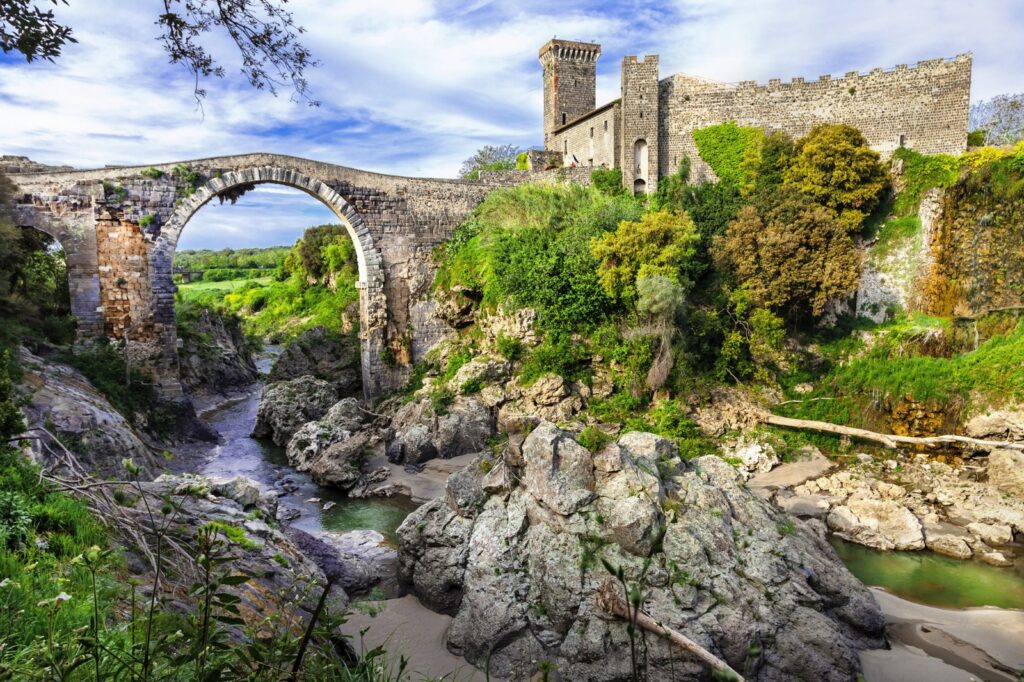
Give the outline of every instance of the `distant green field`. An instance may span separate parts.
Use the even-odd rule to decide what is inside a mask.
[[[273,277],[268,276],[255,279],[246,279],[222,281],[210,282],[198,282],[178,285],[179,290],[183,298],[188,299],[199,297],[211,292],[229,293],[237,290],[251,282],[263,285],[269,284]]]

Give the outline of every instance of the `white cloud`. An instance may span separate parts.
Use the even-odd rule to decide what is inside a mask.
[[[453,176],[462,160],[483,144],[535,145],[541,141],[541,85],[537,49],[553,35],[601,42],[605,52],[599,64],[598,103],[619,96],[619,62],[624,54],[660,53],[663,77],[683,70],[723,81],[834,74],[975,51],[973,99],[1024,90],[1020,66],[1024,61],[1024,8],[1020,0],[976,0],[970,3],[939,0],[676,0],[619,3],[515,1],[397,0],[390,2],[291,0],[297,23],[309,29],[302,39],[323,63],[309,74],[313,93],[324,105],[314,109],[252,90],[237,73],[232,49],[222,37],[211,43],[228,66],[229,78],[208,81],[204,117],[191,97],[192,80],[185,69],[169,65],[156,35],[154,3],[79,0],[55,11],[74,28],[80,44],[70,46],[56,64],[0,62],[0,153],[24,154],[44,162],[97,166],[110,163],[149,163],[254,151],[276,151],[383,172],[424,176]],[[230,229],[240,229],[240,213],[218,213],[234,220]]]

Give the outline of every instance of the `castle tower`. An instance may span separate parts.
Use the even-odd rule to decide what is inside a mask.
[[[648,55],[641,61],[635,56],[623,57],[621,80],[621,123],[620,154],[623,183],[627,190],[637,193],[652,193],[656,191],[659,177],[659,162],[658,158],[659,142],[659,60],[657,55]]]
[[[552,39],[540,49],[539,58],[543,67],[544,89],[544,120],[545,148],[550,150],[551,135],[557,128],[596,109],[596,63],[601,53],[601,48],[598,44],[556,39]]]

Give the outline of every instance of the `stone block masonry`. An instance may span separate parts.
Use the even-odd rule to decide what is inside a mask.
[[[750,81],[730,85],[683,73],[659,80],[657,55],[622,59],[621,98],[598,108],[580,110],[579,104],[593,100],[592,93],[578,90],[596,80],[596,63],[587,56],[600,53],[600,46],[585,43],[586,51],[553,51],[550,42],[540,53],[544,69],[545,149],[581,164],[607,165],[622,168],[624,186],[637,192],[654,192],[659,177],[675,172],[685,156],[691,158],[691,180],[715,179],[712,170],[699,158],[692,131],[731,120],[741,125],[783,131],[797,139],[819,123],[845,123],[861,130],[870,146],[886,158],[901,146],[927,154],[961,154],[966,148],[972,60],[968,53],[952,59],[934,59],[884,70],[876,68],[867,73],[851,72],[838,79],[827,75],[811,81],[796,77],[787,82],[775,78],[762,86]],[[615,131],[614,153],[609,153],[590,136],[595,123]],[[557,68],[586,72],[587,78],[574,79],[574,89],[567,93],[562,80],[551,76]],[[557,41],[566,45],[577,45],[571,41]]]

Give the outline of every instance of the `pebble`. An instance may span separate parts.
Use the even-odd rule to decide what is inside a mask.
[[[329,501],[323,505],[323,510],[326,511],[336,506],[336,503],[332,501]]]

